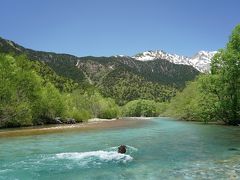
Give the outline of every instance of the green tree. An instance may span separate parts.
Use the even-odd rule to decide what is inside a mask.
[[[186,87],[182,92],[178,92],[176,96],[173,98],[169,104],[165,104],[165,110],[161,115],[174,117],[180,119],[195,121],[202,121],[206,123],[210,121],[220,120],[216,117],[217,111],[217,98],[212,94],[206,92],[206,87],[207,85],[209,89],[210,87],[208,86],[212,84],[209,81],[209,76],[211,75],[203,75],[198,77],[195,81],[187,83]],[[160,109],[162,106],[161,104]]]
[[[134,117],[138,117],[142,116],[147,117],[152,117],[157,115],[157,103],[155,101],[151,100],[144,100],[140,99],[138,100],[134,100],[129,102],[122,108],[122,112],[123,116]]]
[[[208,87],[209,92],[216,95],[218,99],[219,103],[219,114],[221,114],[221,117],[219,117],[227,123],[233,125],[240,124],[240,25],[238,25],[233,31],[228,43],[225,49],[223,49],[213,58],[211,72],[212,74],[211,79],[211,83],[210,88]]]
[[[42,90],[42,97],[41,101],[39,105],[39,117],[43,120],[50,120],[56,117],[61,117],[63,116],[65,111],[65,107],[62,95],[59,92],[51,83],[49,83],[45,85],[45,86]]]
[[[90,109],[90,104],[89,95],[86,93],[83,94],[82,91],[78,90],[76,90],[71,93],[65,94],[64,97],[64,101],[66,105],[66,112],[65,116],[74,118],[77,122],[81,122],[91,118],[93,117],[93,115]]]

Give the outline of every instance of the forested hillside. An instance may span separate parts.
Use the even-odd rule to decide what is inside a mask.
[[[186,82],[194,79],[199,73],[196,69],[191,66],[174,64],[164,59],[147,62],[142,62],[126,56],[122,57],[118,56],[106,57],[80,57],[64,54],[59,54],[48,52],[36,51],[29,49],[27,49],[11,41],[0,38],[0,52],[15,55],[13,56],[25,54],[28,59],[37,63],[40,62],[47,68],[42,68],[36,71],[41,71],[43,77],[46,77],[50,71],[58,75],[59,79],[57,80],[52,76],[52,80],[59,85],[54,84],[61,90],[72,90],[78,82],[78,87],[82,89],[94,88],[99,90],[105,97],[109,97],[115,99],[118,104],[122,105],[132,100],[135,100],[139,98],[160,101],[169,101],[170,98],[175,95],[176,91],[183,88]],[[70,87],[61,88],[62,80],[67,78],[70,84]]]
[[[144,99],[153,100],[157,102],[163,102],[170,101],[171,97],[175,96],[175,94],[177,90],[176,88],[172,86],[162,85],[158,83],[154,83],[150,81],[146,81],[143,77],[137,75],[123,68],[119,69],[113,71],[103,78],[101,83],[99,86],[99,88],[104,96],[109,96],[114,98],[118,104],[123,105],[130,101],[138,99]]]

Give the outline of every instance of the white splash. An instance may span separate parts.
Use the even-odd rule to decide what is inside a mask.
[[[134,159],[129,155],[125,154],[121,154],[115,151],[104,151],[100,150],[100,151],[81,152],[76,152],[62,153],[56,154],[56,158],[60,159],[75,160],[80,161],[78,160],[84,161],[87,163],[92,161],[109,162],[117,162],[115,163],[122,162],[124,163],[132,161]]]

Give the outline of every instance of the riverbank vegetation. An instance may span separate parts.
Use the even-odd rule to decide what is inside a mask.
[[[104,98],[94,89],[89,88],[89,91],[84,91],[80,88],[78,88],[78,84],[74,83],[70,80],[58,76],[52,72],[41,63],[30,61],[24,56],[19,56],[15,57],[8,55],[1,54],[0,59],[0,127],[13,127],[26,126],[51,123],[55,117],[74,118],[78,123],[93,117],[106,118],[110,118],[117,117],[119,112],[118,107],[112,99],[108,98]]]
[[[122,111],[122,115],[126,117],[142,117],[140,116],[147,117],[151,117],[158,116],[158,103],[152,100],[133,100],[135,101],[131,101],[124,106],[123,105]]]
[[[236,125],[240,124],[240,25],[238,25],[233,31],[228,43],[227,42],[226,48],[222,49],[216,54],[212,60],[211,65],[211,72],[207,74],[200,75],[194,82],[189,83],[183,91],[178,93],[167,105],[166,111],[162,113],[167,116],[171,116],[176,117],[180,119],[193,120],[201,120],[205,122],[212,121],[216,121],[220,120],[230,125]]]

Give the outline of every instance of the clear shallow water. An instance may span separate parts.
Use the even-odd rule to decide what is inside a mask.
[[[205,125],[193,123],[176,121],[164,118],[156,118],[151,120],[143,126],[115,129],[109,129],[86,132],[79,132],[39,135],[0,139],[0,179],[69,179],[138,179],[240,179],[240,151],[235,149],[240,149],[240,127],[232,127],[209,125]],[[127,154],[117,154],[117,145],[124,144],[128,145]]]

